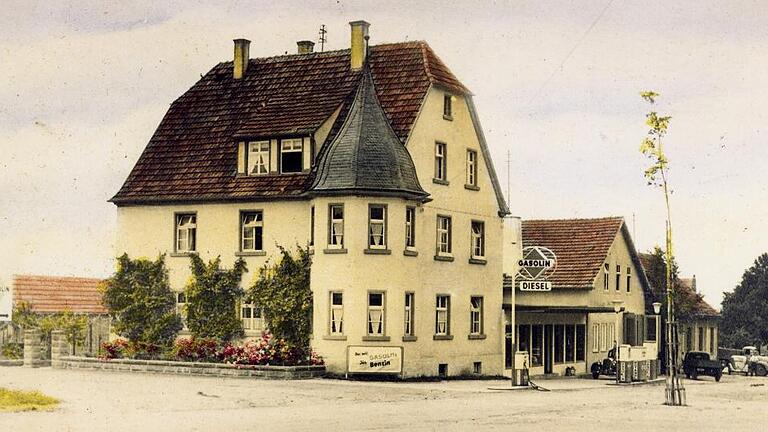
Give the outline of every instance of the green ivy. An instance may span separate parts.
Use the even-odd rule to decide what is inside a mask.
[[[126,253],[117,258],[117,273],[102,283],[103,301],[113,318],[112,324],[114,332],[134,342],[142,342],[165,346],[171,346],[182,326],[182,322],[175,309],[176,300],[169,283],[168,272],[165,265],[165,255],[160,255],[154,262],[143,258],[131,260]]]
[[[273,264],[267,263],[260,269],[258,277],[249,292],[249,298],[262,309],[268,327],[275,337],[284,339],[290,346],[300,349],[304,354],[309,353],[309,337],[311,333],[312,305],[312,293],[310,287],[310,279],[311,259],[308,250],[298,247],[296,256],[283,247],[279,246],[281,254],[280,261]]]
[[[185,291],[187,299],[186,309],[187,319],[187,325],[194,338],[213,338],[226,342],[244,335],[242,324],[238,315],[237,305],[245,293],[240,286],[242,275],[247,269],[245,261],[241,258],[237,260],[231,270],[222,269],[220,256],[206,264],[196,253],[190,256],[191,262],[192,279],[186,287]]]

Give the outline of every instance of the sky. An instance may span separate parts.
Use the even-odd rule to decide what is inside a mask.
[[[499,177],[513,213],[525,219],[624,216],[640,252],[663,243],[665,216],[662,191],[647,185],[642,175],[649,162],[637,151],[647,129],[643,121],[649,108],[638,93],[650,89],[662,94],[654,109],[673,118],[665,144],[670,163],[672,222],[676,256],[683,276],[696,275],[698,288],[718,308],[724,291],[731,291],[759,255],[768,251],[768,148],[765,144],[768,124],[768,4],[756,1],[478,1],[446,2],[424,1],[225,1],[87,0],[71,1],[3,0],[0,23],[0,285],[9,284],[13,273],[107,277],[114,269],[116,208],[106,201],[117,192],[170,104],[218,62],[231,60],[233,38],[250,38],[252,58],[295,52],[298,39],[316,40],[321,23],[328,29],[327,49],[349,48],[349,21],[363,19],[370,22],[371,44],[424,39],[472,92]]]

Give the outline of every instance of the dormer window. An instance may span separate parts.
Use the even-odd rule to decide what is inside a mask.
[[[270,169],[270,145],[269,141],[248,142],[248,166],[247,171],[249,175],[268,174]]]
[[[303,169],[303,156],[302,152],[303,148],[303,141],[300,137],[296,139],[283,139],[280,141],[281,145],[280,161],[281,173],[300,173]]]
[[[451,120],[453,119],[452,114],[452,102],[453,96],[449,94],[444,94],[443,114],[443,118],[447,120]]]

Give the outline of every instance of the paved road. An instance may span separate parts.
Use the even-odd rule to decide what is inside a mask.
[[[689,407],[667,407],[663,405],[663,385],[618,387],[605,380],[565,379],[541,381],[541,385],[551,388],[550,392],[527,390],[491,390],[510,386],[508,381],[457,381],[434,383],[381,383],[328,380],[276,381],[175,376],[105,372],[94,372],[0,367],[0,387],[39,390],[64,400],[56,412],[0,413],[0,431],[155,431],[227,431],[294,430],[305,431],[346,430],[498,430],[595,431],[661,430],[690,431],[763,430],[768,422],[768,378],[725,376],[719,384],[708,378],[697,381],[685,380]]]

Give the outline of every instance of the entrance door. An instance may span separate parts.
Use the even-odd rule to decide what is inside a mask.
[[[552,350],[553,344],[553,325],[544,325],[544,374],[552,374],[553,354]]]
[[[505,327],[505,369],[511,369],[513,365],[513,352],[514,348],[513,343],[514,339],[513,327],[508,323]]]

